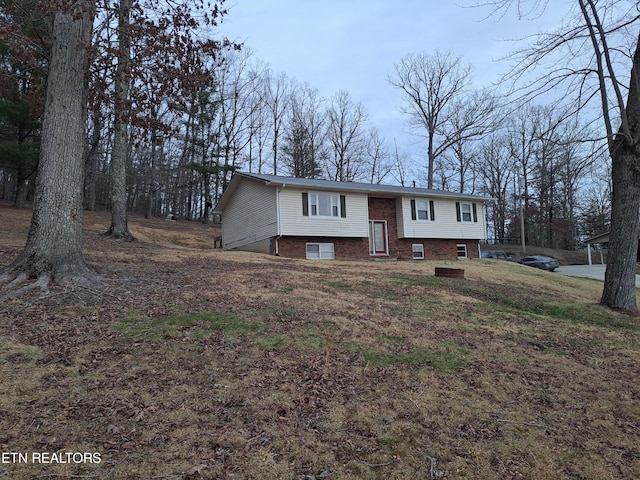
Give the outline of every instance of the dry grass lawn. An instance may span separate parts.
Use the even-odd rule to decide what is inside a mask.
[[[99,236],[109,225],[108,213],[85,213],[85,256],[104,279],[103,290],[54,287],[48,297],[24,296],[0,304],[0,478],[212,479],[640,479],[640,320],[598,306],[602,283],[592,280],[566,277],[510,263],[485,260],[437,262],[313,262],[211,249],[216,227],[190,222],[130,218],[130,228],[139,241],[125,244]],[[30,212],[0,206],[0,265],[8,264],[25,244]],[[465,279],[434,278],[435,266],[464,267]]]

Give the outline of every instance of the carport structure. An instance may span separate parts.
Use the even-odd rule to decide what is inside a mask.
[[[585,242],[587,245],[588,265],[592,265],[592,257],[591,255],[592,245],[600,245],[600,248],[598,250],[600,253],[600,263],[604,264],[603,254],[602,253],[602,249],[603,245],[609,244],[609,232],[606,232],[599,235],[586,239]]]
[[[599,263],[604,264],[602,252],[602,246],[609,244],[610,232],[606,232],[599,235],[586,239],[585,242],[587,244],[588,262],[589,265],[592,265],[591,248],[591,244],[597,244],[601,245],[600,252],[601,262]],[[638,243],[637,257],[636,260],[640,263],[640,240]]]

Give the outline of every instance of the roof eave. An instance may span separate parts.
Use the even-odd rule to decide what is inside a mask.
[[[299,179],[292,177],[281,177],[269,175],[255,174],[248,172],[236,172],[217,205],[215,210],[223,210],[229,198],[242,178],[262,182],[266,185],[283,188],[290,187],[323,191],[340,191],[366,194],[372,196],[392,198],[405,197],[412,197],[439,198],[451,200],[470,200],[484,203],[488,203],[497,200],[494,198],[475,195],[457,193],[428,189],[404,187],[389,185],[376,185],[380,188],[370,188],[365,184],[346,182],[342,185],[338,182],[325,180]]]

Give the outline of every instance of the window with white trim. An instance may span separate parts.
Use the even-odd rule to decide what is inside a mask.
[[[309,193],[309,212],[311,216],[324,217],[340,217],[340,199],[339,195],[322,193]]]
[[[462,203],[460,204],[461,214],[461,218],[463,222],[472,222],[472,208],[470,203]]]
[[[477,208],[475,203],[461,202],[456,202],[456,211],[457,221],[467,223],[478,222]]]
[[[334,243],[306,243],[306,259],[334,259]]]
[[[426,200],[417,199],[416,202],[417,220],[429,220],[429,202]]]
[[[424,245],[422,244],[413,244],[412,247],[413,259],[424,259]]]
[[[457,258],[460,259],[464,259],[468,258],[467,251],[467,245],[465,244],[457,244]]]
[[[418,199],[410,199],[411,207],[411,216],[412,220],[423,221],[434,221],[435,219],[434,203],[433,200],[423,199],[418,198]]]

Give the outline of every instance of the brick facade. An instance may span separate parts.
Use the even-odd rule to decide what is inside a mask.
[[[424,249],[425,259],[434,259],[457,258],[457,244],[465,244],[467,247],[467,254],[468,258],[478,258],[478,241],[447,239],[436,239],[398,238],[397,221],[396,214],[397,210],[395,198],[381,198],[369,197],[369,218],[372,220],[386,220],[387,224],[389,251],[389,258],[408,259],[412,259],[413,256],[412,249],[413,244],[424,244]]]
[[[381,198],[369,197],[369,219],[386,221],[387,228],[389,256],[376,256],[375,258],[382,258],[413,259],[412,244],[422,244],[424,248],[425,259],[446,259],[457,258],[457,245],[466,244],[468,258],[475,258],[479,257],[478,246],[478,241],[447,239],[414,239],[398,238],[396,214],[396,200],[392,198]],[[306,243],[333,243],[335,259],[367,259],[374,258],[369,253],[369,238],[315,237],[294,237],[290,236],[278,238],[278,252],[281,256],[293,258],[306,258]]]
[[[369,258],[369,247],[368,238],[317,237],[299,237],[287,236],[278,239],[278,255],[291,258],[306,258],[306,243],[333,243],[335,258],[340,259],[354,259]]]

